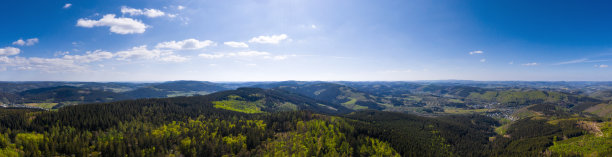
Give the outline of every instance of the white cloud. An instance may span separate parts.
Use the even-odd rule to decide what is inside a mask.
[[[539,65],[539,64],[535,62],[533,62],[529,63],[521,64],[524,66],[535,66]]]
[[[170,62],[182,62],[188,60],[187,58],[177,55],[175,55],[173,51],[169,50],[151,49],[151,50],[147,48],[147,45],[143,45],[141,46],[134,47],[132,48],[124,51],[120,51],[114,54],[116,56],[117,60],[121,60],[142,59],[149,59]]]
[[[486,59],[481,59],[480,62],[486,62]]]
[[[59,72],[78,71],[76,72],[82,71],[86,71],[87,69],[85,66],[76,64],[73,60],[69,60],[61,58],[40,58],[36,57],[26,58],[16,56],[11,58],[7,57],[0,57],[0,65],[4,70],[7,67],[12,67],[18,70],[37,70],[50,73]]]
[[[0,56],[9,56],[16,55],[20,53],[20,49],[19,48],[11,47],[6,47],[4,48],[0,48]]]
[[[116,55],[118,60],[128,60],[132,58],[141,59],[153,59],[158,58],[164,54],[170,55],[173,52],[169,51],[162,51],[154,49],[155,50],[148,50],[147,45],[143,45],[141,46],[137,46],[127,50],[117,52],[117,53],[114,54]]]
[[[596,68],[608,68],[608,65],[602,64],[600,65],[595,65]]]
[[[166,13],[162,11],[155,9],[149,9],[147,8],[143,9],[139,9],[131,8],[126,6],[122,6],[121,8],[121,12],[124,14],[128,14],[131,16],[135,16],[144,15],[150,18],[160,17],[166,15]],[[173,14],[168,14],[170,18],[176,16]]]
[[[248,48],[248,45],[246,43],[242,42],[227,41],[229,42],[224,42],[225,45],[236,48]]]
[[[200,41],[196,39],[190,38],[192,39],[188,39],[181,41],[172,41],[159,43],[154,47],[157,49],[165,49],[184,50],[192,50],[201,49],[209,46],[213,46],[217,44],[216,43],[212,41],[208,40]]]
[[[198,56],[209,59],[212,59],[221,58],[225,56],[224,54],[206,54],[202,53],[204,54],[199,54]]]
[[[97,26],[109,26],[111,32],[119,34],[125,34],[144,33],[147,27],[145,24],[138,20],[127,18],[119,17],[121,18],[115,18],[115,14],[106,14],[108,15],[104,15],[102,19],[98,20],[80,19],[77,22],[77,26],[83,27],[90,28]]]
[[[222,53],[210,54],[204,53],[197,55],[200,57],[208,59],[229,58],[258,58],[265,59],[278,60],[282,60],[289,59],[287,58],[298,56],[296,55],[272,55],[272,54],[268,52],[258,51],[240,51],[242,52]]]
[[[311,28],[316,29],[317,29],[317,26],[313,24],[312,23]]]
[[[279,35],[265,36],[261,36],[255,37],[249,40],[250,43],[270,44],[278,44],[283,40],[287,39],[289,37],[285,34],[281,34]]]
[[[111,59],[114,55],[110,52],[99,50],[92,51],[94,52],[89,51],[84,55],[65,55],[64,54],[63,59],[72,60],[76,62],[83,63],[88,63],[105,59]]]
[[[185,8],[185,7],[181,5],[177,6],[177,9],[180,10],[186,9]]]
[[[67,9],[71,7],[73,5],[71,3],[67,3],[62,7],[65,9]]]
[[[586,58],[582,58],[582,59],[571,60],[569,61],[561,62],[553,64],[554,65],[562,65],[569,64],[586,63],[603,62],[608,61],[606,60],[590,60]]]
[[[511,64],[511,65],[515,63],[512,61],[508,63]]]
[[[23,39],[20,39],[12,43],[14,45],[25,46],[23,45],[27,46],[31,46],[39,42],[39,39],[37,38],[29,38],[31,39],[27,39],[25,42]]]
[[[159,59],[160,61],[171,62],[183,62],[188,60],[188,58],[176,55],[166,55],[168,56],[163,56],[160,58]]]
[[[472,51],[468,53],[471,55],[478,54],[483,54],[484,52],[480,50],[476,51]]]

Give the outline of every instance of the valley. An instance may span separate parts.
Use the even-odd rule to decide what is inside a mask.
[[[3,133],[1,154],[22,156],[59,155],[115,156],[112,154],[156,155],[215,156],[219,155],[260,156],[300,154],[306,156],[368,156],[372,155],[393,156],[555,156],[577,155],[582,156],[604,156],[611,153],[610,118],[610,101],[592,96],[592,87],[587,90],[583,87],[542,89],[540,84],[525,82],[523,87],[507,87],[509,83],[473,82],[467,83],[433,82],[303,82],[297,81],[245,83],[243,87],[237,83],[228,84],[196,81],[173,81],[156,83],[118,83],[30,82],[4,83],[3,87],[21,90],[5,90],[2,99],[3,107],[0,117],[0,129]],[[76,138],[71,141],[65,141],[64,136]],[[321,146],[327,140],[336,141]],[[151,135],[157,139],[144,138]],[[180,96],[175,93],[187,93]]]

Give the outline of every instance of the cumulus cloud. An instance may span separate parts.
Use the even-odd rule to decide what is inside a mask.
[[[86,52],[86,54],[82,55],[65,55],[64,54],[63,59],[72,60],[76,62],[84,63],[88,63],[105,59],[111,59],[114,55],[110,52],[100,50],[96,50],[92,52],[90,51]]]
[[[180,10],[186,9],[185,8],[185,7],[181,5],[177,6],[177,9]]]
[[[6,47],[4,48],[0,48],[0,56],[9,56],[16,55],[20,53],[20,49],[19,48],[11,47]]]
[[[122,17],[116,19],[114,14],[108,14],[103,16],[100,20],[80,19],[77,22],[77,26],[88,28],[90,28],[98,26],[106,26],[110,27],[110,31],[114,33],[121,34],[125,34],[144,33],[146,30],[147,26],[143,23],[141,21],[130,18],[126,18]]]
[[[201,41],[193,39],[185,39],[187,40],[180,41],[162,42],[160,48],[149,49],[146,45],[132,47],[132,48],[114,53],[101,50],[89,51],[83,54],[72,54],[69,52],[60,52],[56,53],[54,58],[44,58],[34,57],[26,58],[12,55],[17,55],[20,53],[20,49],[11,47],[0,48],[0,70],[6,70],[10,68],[17,70],[35,70],[52,73],[57,72],[77,72],[88,71],[90,66],[96,66],[103,68],[104,64],[91,64],[94,63],[112,59],[129,61],[137,59],[161,61],[166,62],[183,62],[190,59],[175,53],[182,50],[200,49],[210,45],[215,42],[205,40],[207,41]],[[270,55],[266,52],[252,51],[246,51],[244,52],[240,52],[228,54],[212,55],[212,58],[217,58],[227,56],[253,56]],[[206,58],[206,55],[200,54],[200,56]]]
[[[121,8],[121,12],[124,14],[128,14],[131,16],[135,16],[144,15],[150,18],[154,18],[163,16],[167,15],[170,17],[174,17],[177,15],[171,14],[166,14],[165,12],[155,9],[151,9],[147,8],[143,9],[139,9],[131,8],[126,6],[122,6]]]
[[[0,57],[0,67],[4,68],[11,67],[17,70],[37,70],[52,73],[56,72],[77,71],[86,71],[86,67],[82,65],[77,64],[72,60],[60,58],[41,58],[37,57],[25,58],[17,56],[15,57]]]
[[[529,63],[521,64],[524,66],[535,66],[539,65],[539,64],[535,62],[533,62]]]
[[[20,40],[15,41],[12,43],[13,45],[26,46],[30,46],[34,45],[39,42],[39,39],[37,38],[31,38],[29,39],[28,39],[24,41],[23,39],[18,39]]]
[[[236,48],[248,48],[248,45],[246,43],[242,42],[228,41],[229,42],[224,42],[225,45]]]
[[[71,3],[67,3],[62,7],[65,9],[67,9],[71,7],[73,5]]]
[[[282,41],[288,39],[288,36],[285,34],[281,34],[279,35],[265,36],[261,36],[255,37],[249,40],[250,43],[270,44],[278,44]]]
[[[141,59],[152,59],[157,58],[162,55],[164,54],[168,54],[168,56],[171,52],[172,51],[167,51],[153,50],[149,50],[146,45],[143,45],[139,46],[133,47],[127,50],[117,52],[115,55],[116,55],[118,60],[127,60],[132,58]]]
[[[216,43],[212,41],[208,40],[200,41],[196,39],[190,38],[192,39],[188,39],[181,41],[171,41],[159,43],[154,47],[157,49],[165,49],[184,50],[192,50],[201,49],[209,46],[213,46],[217,44]]]
[[[120,51],[114,54],[116,56],[117,60],[121,60],[142,59],[149,59],[162,61],[173,62],[182,62],[188,60],[187,58],[177,55],[175,55],[173,51],[169,50],[152,49],[148,49],[146,44],[141,46],[137,46],[130,49],[124,51]]]
[[[469,52],[470,55],[481,54],[485,53],[484,52],[480,50],[476,51],[473,51]]]

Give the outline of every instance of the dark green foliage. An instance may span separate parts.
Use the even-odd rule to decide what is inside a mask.
[[[221,91],[229,89],[222,86],[222,85],[210,82],[202,81],[169,81],[171,82],[166,82],[152,85],[136,89],[132,91],[124,92],[123,94],[130,96],[134,98],[161,98],[166,97],[174,92],[197,92],[201,91],[208,92],[214,92]]]
[[[265,100],[264,104],[266,108],[262,109],[265,111],[272,112],[276,111],[275,109],[276,105],[280,103],[287,102],[297,105],[299,110],[309,110],[321,113],[336,114],[343,114],[352,111],[340,105],[316,100],[311,98],[281,90],[273,89],[249,88],[239,88],[236,90],[231,90],[214,93],[206,96],[218,101],[223,100],[227,100],[228,96],[235,95],[240,97],[246,101],[257,101],[263,99]]]
[[[71,86],[56,86],[58,87],[41,88],[24,91],[19,93],[22,97],[26,99],[23,103],[36,102],[48,102],[46,101],[55,102],[73,101],[86,102],[106,102],[112,100],[123,100],[131,98],[129,97],[118,93],[96,90],[91,90],[83,88]]]
[[[405,156],[486,156],[488,152],[488,137],[494,135],[492,126],[499,124],[496,121],[488,117],[475,115],[463,115],[434,118],[429,118],[406,114],[370,110],[351,113],[345,117],[359,121],[350,121],[357,133],[381,139],[387,141],[401,154]]]
[[[554,140],[560,140],[564,138],[569,138],[579,136],[584,134],[584,130],[580,129],[576,127],[576,120],[564,120],[555,125],[549,123],[545,120],[542,119],[526,118],[518,121],[512,124],[507,131],[508,136],[505,137],[501,135],[497,136],[493,144],[493,154],[501,156],[542,156],[547,148],[553,145]]]

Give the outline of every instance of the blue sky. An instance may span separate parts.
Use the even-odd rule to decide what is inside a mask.
[[[612,64],[612,4],[605,1],[536,1],[463,1],[395,0],[376,1],[362,0],[290,0],[257,1],[143,0],[72,1],[68,0],[21,0],[4,2],[0,7],[1,16],[0,37],[0,80],[11,81],[162,81],[171,80],[252,81],[306,80],[395,81],[460,79],[465,80],[517,80],[570,81],[581,80],[612,81],[612,73],[608,65]]]

